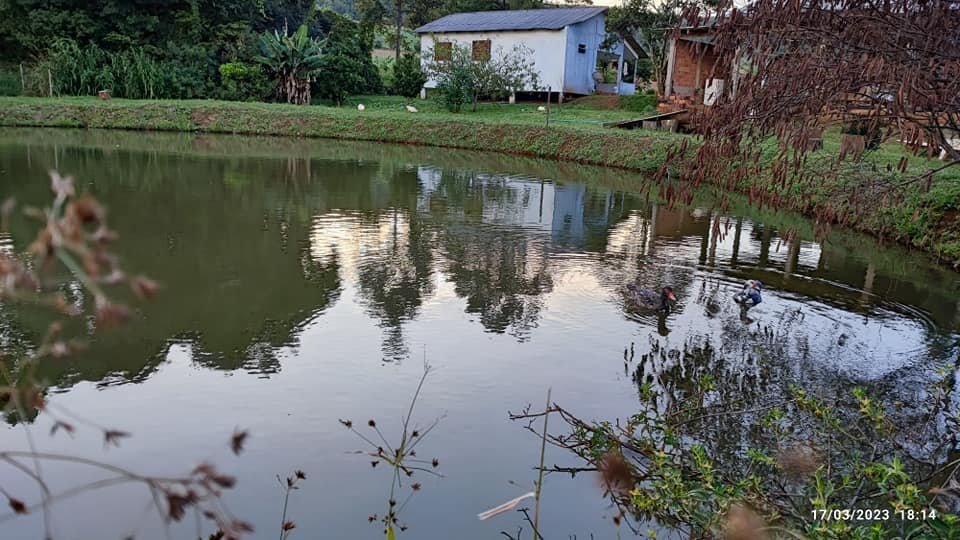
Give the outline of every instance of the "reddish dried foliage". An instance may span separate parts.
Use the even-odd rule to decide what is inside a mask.
[[[39,302],[67,316],[78,316],[84,313],[82,306],[94,306],[98,330],[123,324],[132,317],[132,309],[112,301],[107,293],[110,285],[127,284],[139,298],[150,298],[156,294],[159,285],[142,275],[131,279],[119,268],[118,259],[109,250],[109,244],[119,236],[107,227],[106,212],[96,199],[88,195],[77,196],[72,179],[51,171],[50,176],[54,199],[50,207],[43,209],[27,208],[25,214],[40,221],[40,231],[28,250],[35,260],[32,265],[15,254],[0,254],[0,300]],[[38,454],[31,441],[31,450],[24,452],[10,450],[2,452],[4,460],[30,474],[45,495],[42,502],[31,506],[1,490],[14,514],[26,514],[33,508],[41,508],[47,537],[51,537],[49,526],[50,498],[59,496],[47,492],[47,485],[38,465],[35,474],[17,460],[21,458],[70,462],[119,475],[121,481],[145,485],[157,503],[166,502],[161,516],[170,521],[181,521],[191,509],[215,522],[218,531],[210,538],[237,539],[253,530],[250,524],[234,519],[223,509],[219,500],[223,490],[236,486],[236,478],[220,472],[211,464],[202,464],[183,478],[158,478],[142,475],[120,467],[80,457]],[[58,413],[73,415],[61,409],[49,410],[44,395],[47,387],[34,376],[36,367],[44,358],[63,358],[83,348],[83,341],[63,339],[64,327],[60,322],[53,322],[34,351],[17,359],[15,385],[0,388],[0,403],[24,416],[31,410],[44,410],[52,419],[51,436],[60,430],[73,435],[78,425],[59,418]],[[83,285],[86,301],[72,302],[59,290],[64,269]],[[130,436],[128,432],[99,426],[91,420],[75,417],[78,423],[100,430],[105,446],[119,446],[121,440]],[[0,217],[5,228],[16,203],[9,199],[0,206]],[[236,432],[229,443],[234,452],[241,451],[247,432]],[[81,490],[62,497],[70,497],[85,492]],[[297,478],[306,477],[298,471]]]
[[[610,451],[604,455],[597,465],[597,467],[601,474],[601,480],[604,491],[609,492],[618,496],[625,496],[635,485],[635,479],[632,467],[627,462],[621,453]]]
[[[823,129],[835,125],[850,126],[857,121],[865,133],[877,133],[883,140],[900,140],[914,150],[936,156],[942,149],[953,163],[960,161],[960,149],[950,147],[949,140],[960,136],[960,0],[758,0],[741,9],[734,9],[731,0],[720,1],[713,51],[718,59],[708,77],[725,79],[729,91],[715,105],[694,116],[694,124],[704,140],[694,159],[683,168],[686,177],[700,183],[707,179],[731,189],[747,189],[750,201],[778,205],[788,184],[819,184],[824,175],[838,174],[839,168],[811,173],[807,161],[808,153],[817,147]],[[844,222],[872,204],[892,202],[903,183],[874,179],[850,192],[850,207],[816,209],[822,222]],[[842,156],[858,159],[865,149],[863,134],[844,135]],[[697,7],[686,10],[686,24],[705,24],[712,15]],[[773,162],[764,163],[760,144],[773,138],[778,142]],[[912,179],[929,190],[932,173]],[[800,208],[810,206],[810,200],[792,201]],[[902,160],[898,167],[902,173],[908,165]]]

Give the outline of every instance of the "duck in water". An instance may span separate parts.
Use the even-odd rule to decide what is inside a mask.
[[[762,282],[755,280],[748,280],[744,285],[742,290],[734,295],[734,301],[746,308],[752,307],[762,302],[761,290],[762,292]]]
[[[638,308],[661,311],[669,313],[671,309],[671,302],[677,302],[676,296],[674,295],[672,287],[664,287],[659,293],[651,289],[642,288],[633,283],[627,285],[629,301]]]

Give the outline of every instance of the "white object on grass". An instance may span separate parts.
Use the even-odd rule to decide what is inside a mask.
[[[540,106],[536,109],[540,112],[545,112],[547,110],[545,106]]]
[[[365,110],[365,106],[362,104],[358,104],[357,106],[357,110],[359,111],[363,111]]]
[[[410,105],[406,105],[405,107],[408,112],[415,113],[419,111],[415,108],[416,107]]]
[[[522,501],[528,498],[532,498],[536,497],[536,492],[529,492],[524,494],[498,506],[478,514],[478,518],[481,520],[485,520],[489,518],[513,509]]]

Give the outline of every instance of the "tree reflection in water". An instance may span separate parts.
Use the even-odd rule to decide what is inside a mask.
[[[910,262],[898,250],[869,248],[862,237],[835,233],[827,243],[810,240],[812,227],[791,215],[754,214],[742,207],[722,214],[706,202],[688,210],[657,204],[655,194],[638,195],[570,179],[594,174],[586,168],[550,171],[561,179],[507,174],[496,169],[502,161],[448,151],[430,156],[443,165],[425,164],[419,153],[384,145],[291,142],[286,155],[275,141],[259,141],[272,150],[257,157],[258,145],[244,139],[151,136],[152,144],[172,151],[124,150],[109,140],[110,134],[84,134],[75,146],[45,143],[25,132],[0,152],[4,192],[24,201],[41,200],[47,193],[44,183],[19,180],[41,177],[54,161],[80,178],[96,179],[89,187],[111,208],[111,218],[126,235],[119,249],[128,266],[148,268],[168,290],[126,334],[95,342],[76,362],[50,368],[49,377],[63,387],[80,380],[112,383],[145,380],[177,343],[188,341],[195,363],[215,369],[245,369],[265,377],[283,368],[283,358],[297,349],[301,332],[350,297],[381,330],[383,360],[400,361],[411,355],[406,329],[446,283],[483,331],[508,335],[521,342],[535,342],[538,327],[554,299],[574,302],[566,314],[579,315],[623,308],[621,290],[631,280],[650,287],[673,285],[682,302],[667,318],[622,310],[624,318],[635,322],[640,344],[649,337],[718,355],[701,367],[743,397],[780,392],[783,381],[823,376],[835,389],[844,379],[885,381],[904,375],[909,366],[926,366],[949,360],[960,318],[956,276],[934,266]],[[762,280],[770,288],[763,305],[744,318],[730,309],[729,295],[745,278]],[[4,307],[0,336],[29,342],[46,319],[23,309],[14,314]],[[650,350],[640,379],[682,380],[690,374],[679,359],[653,357]],[[580,298],[575,284],[595,279],[603,297]],[[510,157],[510,168],[516,171],[538,171],[537,166]],[[11,223],[15,238],[23,237],[24,223]],[[911,369],[914,377],[928,377],[925,369]]]

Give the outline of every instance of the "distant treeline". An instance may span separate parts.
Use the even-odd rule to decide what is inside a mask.
[[[419,44],[410,30],[437,17],[456,11],[531,8],[545,5],[539,0],[324,0],[318,4],[308,0],[135,0],[60,0],[54,3],[40,0],[8,0],[0,3],[0,95],[90,95],[107,88],[114,97],[145,98],[197,98],[259,100],[276,98],[276,81],[268,66],[259,66],[260,38],[265,34],[292,32],[304,24],[308,35],[327,50],[332,46],[350,56],[348,65],[362,76],[349,81],[350,89],[338,89],[337,95],[380,91],[393,80],[392,65],[374,66],[369,54],[374,47],[396,48],[396,10],[402,14],[401,51],[414,52]],[[337,43],[324,42],[336,25]],[[322,89],[314,89],[313,96],[324,97]]]
[[[353,93],[382,91],[382,84],[370,57],[374,31],[363,32],[357,22],[304,1],[223,1],[201,0],[170,2],[153,1],[133,2],[114,0],[95,2],[68,1],[52,4],[31,0],[14,0],[0,4],[0,57],[8,64],[0,66],[0,95],[92,95],[108,89],[114,97],[137,98],[202,98],[256,101],[274,99],[276,83],[270,69],[257,59],[263,54],[261,37],[278,32],[282,35],[304,25],[310,37],[349,57],[352,69],[361,75],[348,90]]]

